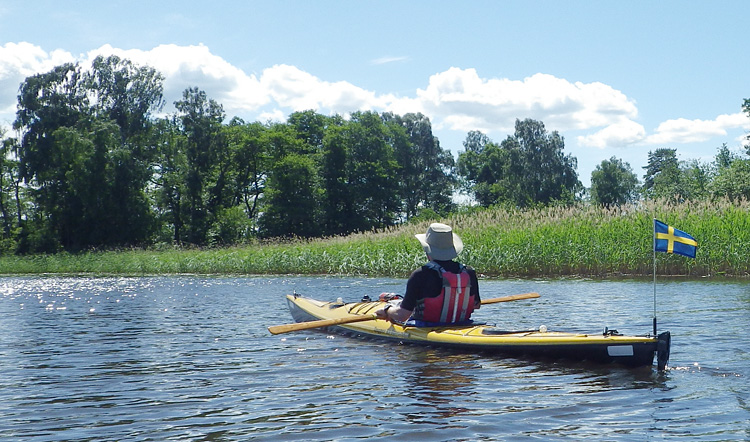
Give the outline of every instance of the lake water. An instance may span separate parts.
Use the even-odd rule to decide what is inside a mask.
[[[469,355],[412,346],[398,346],[313,331],[271,336],[265,327],[292,321],[283,296],[294,291],[319,299],[352,301],[384,292],[402,292],[406,280],[318,277],[179,277],[125,278],[0,277],[0,439],[11,441],[223,441],[246,440],[268,441],[393,440],[423,441],[528,440],[750,440],[750,286],[747,282],[659,280],[657,286],[658,329],[672,331],[672,354],[667,372],[564,362],[543,362],[483,355]],[[508,328],[529,329],[545,324],[549,328],[601,333],[606,326],[626,334],[649,334],[654,309],[652,281],[528,280],[482,280],[479,285],[485,298],[535,291],[542,295],[539,299],[483,306],[474,318]]]

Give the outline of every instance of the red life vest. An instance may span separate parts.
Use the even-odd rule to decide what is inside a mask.
[[[422,299],[424,307],[422,319],[429,322],[452,323],[467,321],[474,309],[475,297],[471,295],[471,278],[465,266],[461,265],[461,272],[457,274],[448,271],[438,264],[432,261],[425,266],[438,272],[442,279],[442,287],[440,295],[433,297],[427,297]]]

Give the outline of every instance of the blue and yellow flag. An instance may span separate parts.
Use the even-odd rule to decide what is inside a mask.
[[[693,258],[696,256],[697,242],[692,236],[684,232],[655,219],[654,220],[654,232],[655,236],[654,245],[654,250],[658,252],[674,253]]]

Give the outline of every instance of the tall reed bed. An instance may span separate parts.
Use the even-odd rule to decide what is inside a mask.
[[[549,208],[520,211],[496,209],[456,215],[442,221],[451,225],[464,241],[465,248],[459,259],[486,276],[526,277],[563,276],[650,275],[653,271],[653,217],[689,233],[699,241],[697,259],[661,254],[657,255],[657,273],[664,275],[716,276],[750,276],[748,249],[750,242],[750,205],[746,202],[733,203],[726,201],[672,204],[664,200],[612,209],[584,205],[566,208]],[[377,232],[354,234],[346,237],[252,245],[221,249],[195,250],[138,250],[0,258],[0,273],[7,274],[120,274],[133,275],[168,274],[318,274],[406,276],[426,260],[414,233],[424,233],[429,223],[423,222]]]
[[[734,203],[727,201],[671,204],[665,200],[613,209],[585,206],[566,208],[550,208],[520,212],[489,211],[467,220],[455,219],[454,224],[464,232],[467,250],[462,258],[489,275],[521,276],[576,275],[601,276],[614,274],[647,275],[653,273],[653,219],[656,218],[690,234],[698,240],[699,246],[696,260],[660,253],[656,255],[657,274],[705,276],[718,275],[746,276],[750,274],[750,263],[746,245],[750,239],[750,207],[746,202]]]

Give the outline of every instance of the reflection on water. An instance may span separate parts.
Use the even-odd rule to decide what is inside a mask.
[[[750,324],[750,285],[739,282],[664,281],[658,288],[659,328],[672,331],[673,349],[668,372],[571,362],[526,360],[411,346],[399,346],[312,331],[271,337],[265,327],[291,321],[282,296],[293,291],[321,299],[357,300],[366,294],[402,291],[404,280],[356,278],[213,278],[188,276],[171,278],[0,278],[0,440],[48,441],[53,440],[369,440],[582,440],[746,440],[750,431],[750,389],[748,385],[750,347],[743,337]],[[487,306],[477,312],[478,319],[510,329],[536,328],[542,323],[553,329],[570,329],[600,333],[606,326],[631,334],[650,333],[654,286],[644,281],[508,281],[482,281],[482,292],[488,297],[535,291],[542,294],[541,299]]]
[[[446,354],[436,350],[415,348],[410,351],[399,354],[404,358],[402,374],[406,394],[413,399],[424,408],[420,413],[408,413],[406,417],[409,421],[422,422],[434,418],[445,418],[467,413],[469,411],[466,407],[457,405],[454,397],[461,396],[465,400],[474,394],[473,386],[477,381],[473,374],[479,366],[470,355]]]

